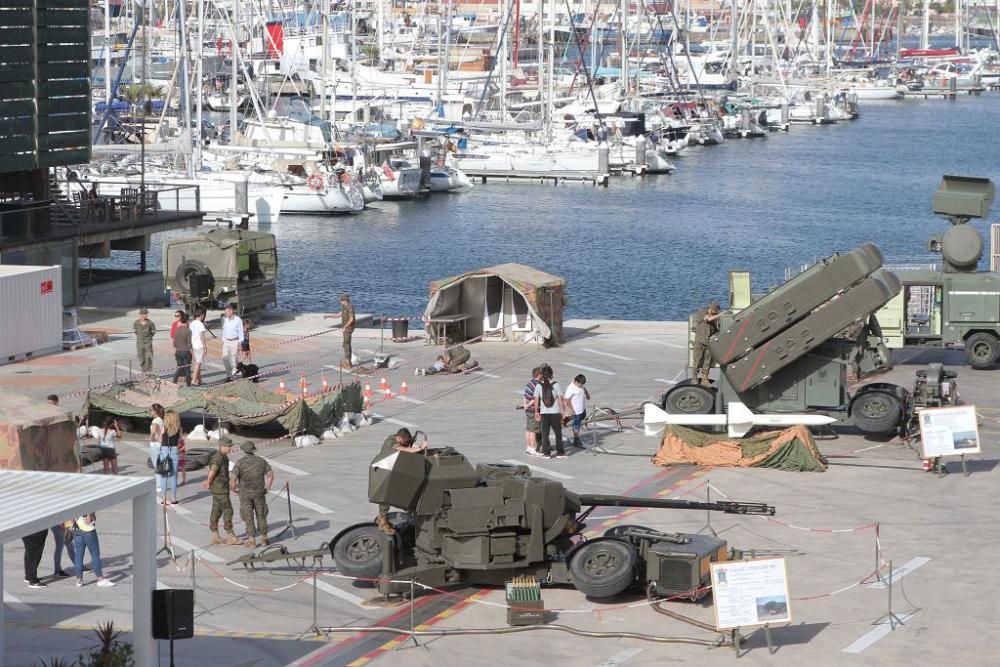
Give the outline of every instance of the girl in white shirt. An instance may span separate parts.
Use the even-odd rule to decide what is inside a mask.
[[[113,474],[118,475],[116,441],[122,436],[116,419],[108,415],[104,421],[100,435],[99,446],[104,468],[104,474],[108,474],[109,466]]]

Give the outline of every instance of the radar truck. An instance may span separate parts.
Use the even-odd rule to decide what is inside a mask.
[[[190,313],[200,306],[208,310],[233,303],[240,315],[258,312],[276,304],[277,254],[274,234],[240,229],[214,229],[191,237],[166,241],[163,246],[163,272],[166,289],[174,292]]]
[[[662,394],[659,406],[669,413],[704,414],[724,412],[730,404],[744,405],[756,414],[814,414],[831,416],[841,424],[852,424],[867,435],[883,435],[901,430],[910,422],[915,409],[954,398],[954,374],[939,367],[919,372],[912,391],[888,382],[870,382],[852,391],[851,385],[891,369],[890,357],[877,318],[871,315],[901,291],[902,282],[895,274],[882,268],[883,258],[878,248],[869,242],[850,252],[832,256],[816,264],[736,312],[725,313],[718,332],[709,341],[709,350],[721,369],[720,380],[712,386],[699,385],[687,379]]]
[[[904,288],[877,313],[887,347],[929,346],[964,349],[969,365],[975,369],[984,369],[994,365],[1000,357],[1000,273],[977,271],[984,247],[983,238],[978,230],[969,223],[971,219],[987,217],[995,195],[995,186],[989,179],[945,175],[932,200],[932,211],[946,218],[951,226],[943,235],[930,238],[926,249],[942,254],[941,269],[902,268],[894,269]]]

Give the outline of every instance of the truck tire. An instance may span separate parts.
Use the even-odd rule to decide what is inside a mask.
[[[373,524],[355,528],[344,534],[332,548],[333,556],[339,572],[345,576],[363,579],[374,579],[381,575],[383,556],[382,534],[378,527]]]
[[[187,293],[191,293],[191,280],[193,276],[201,274],[209,276],[210,282],[214,282],[212,272],[207,265],[200,261],[188,259],[181,263],[175,274],[175,290]]]
[[[1000,354],[1000,341],[992,334],[985,332],[978,332],[971,335],[966,339],[965,346],[966,355],[971,367],[975,369],[985,369],[995,364]]]
[[[664,408],[667,412],[685,414],[709,414],[713,412],[715,399],[713,392],[705,387],[693,384],[678,386],[667,393],[664,403]]]
[[[571,580],[575,588],[589,597],[600,598],[612,597],[628,589],[635,580],[637,558],[634,548],[620,540],[602,539],[587,543],[574,553],[570,562],[570,570]]]
[[[858,395],[851,404],[851,414],[852,420],[857,428],[866,434],[879,435],[893,432],[899,424],[902,408],[898,398],[888,393],[880,391],[870,391]]]

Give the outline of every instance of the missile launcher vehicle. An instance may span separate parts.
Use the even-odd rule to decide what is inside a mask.
[[[599,599],[614,596],[632,587],[695,599],[705,595],[710,562],[728,559],[729,550],[725,540],[705,535],[663,533],[640,526],[617,526],[596,537],[585,537],[585,520],[593,509],[601,506],[707,510],[736,514],[774,515],[772,505],[728,501],[708,502],[573,493],[556,481],[532,476],[527,466],[481,464],[475,467],[461,454],[450,447],[415,453],[398,451],[377,456],[369,469],[369,501],[396,509],[386,515],[395,532],[389,536],[373,523],[356,524],[342,531],[328,545],[340,573],[372,581],[386,595],[410,592],[410,582],[431,587],[464,584],[499,586],[517,576],[530,575],[545,584],[570,584],[585,594]]]
[[[890,353],[884,343],[878,319],[871,315],[899,293],[903,284],[896,274],[882,268],[883,258],[876,245],[865,244],[850,252],[834,255],[814,265],[738,311],[723,313],[718,333],[709,340],[709,348],[722,373],[719,381],[712,386],[699,385],[687,379],[662,394],[659,406],[668,413],[707,414],[724,412],[729,405],[743,405],[755,414],[828,415],[841,424],[852,424],[867,435],[882,435],[901,431],[911,422],[915,409],[956,397],[954,373],[941,369],[921,371],[912,390],[887,382],[870,382],[852,391],[851,385],[891,369]]]

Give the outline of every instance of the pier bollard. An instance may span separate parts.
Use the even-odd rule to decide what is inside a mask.
[[[645,136],[641,135],[636,137],[635,148],[635,160],[636,174],[641,175],[645,173],[647,164],[646,161],[646,141]]]
[[[787,100],[784,100],[781,105],[781,128],[784,132],[789,130],[790,123],[789,104]]]
[[[598,151],[599,158],[598,169],[598,184],[607,187],[610,176],[610,153],[607,143],[602,142],[599,146]]]
[[[957,98],[957,76],[949,79],[949,99],[953,100]]]

